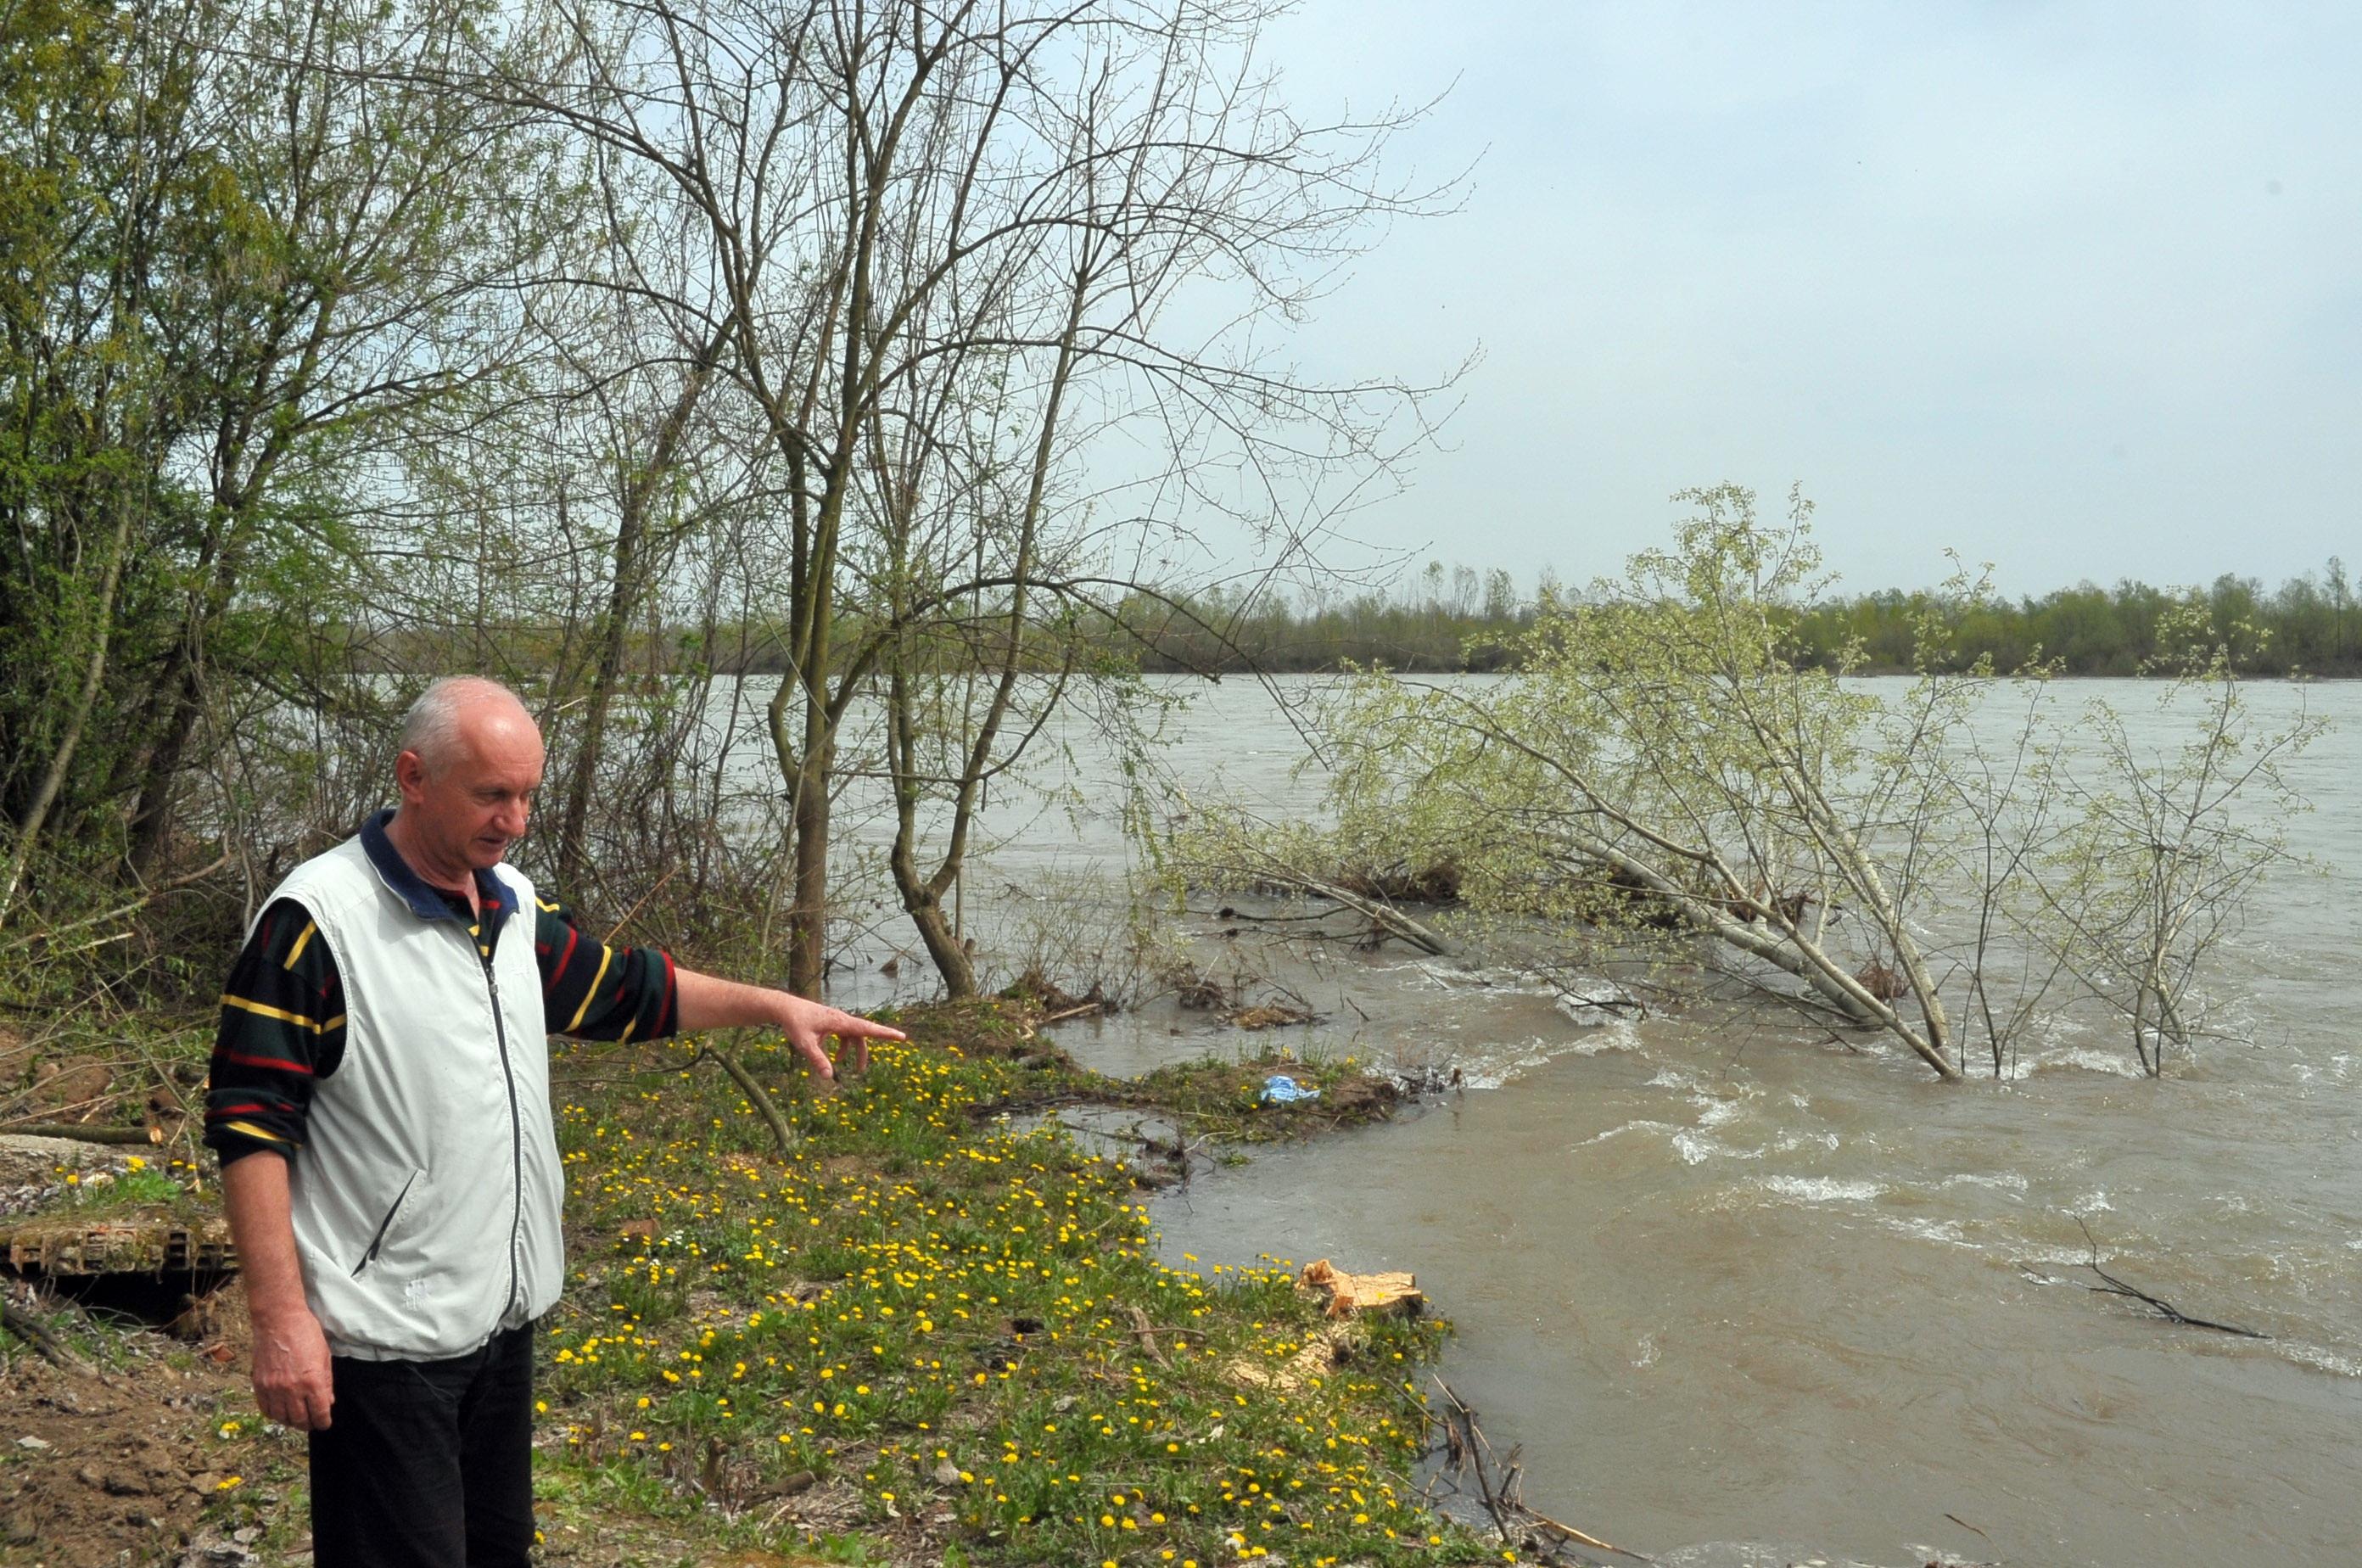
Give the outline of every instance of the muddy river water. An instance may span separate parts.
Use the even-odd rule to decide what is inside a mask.
[[[2338,724],[2295,768],[2316,810],[2293,834],[2328,870],[2276,883],[2207,984],[2252,1043],[2215,1043],[2162,1083],[2140,1079],[2121,1040],[2058,1030],[2031,1047],[2012,1081],[1940,1085],[1906,1055],[1835,1045],[1727,1015],[1582,1023],[1560,1011],[1552,989],[1508,964],[1331,951],[1291,975],[1327,1021],[1292,1033],[1294,1048],[1459,1065],[1470,1087],[1397,1121],[1213,1168],[1155,1205],[1167,1252],[1209,1264],[1331,1257],[1347,1268],[1410,1268],[1458,1329],[1440,1371],[1478,1410],[1496,1444],[1523,1443],[1529,1500],[1553,1516],[1672,1562],[1748,1563],[1816,1555],[1886,1565],[1952,1558],[2032,1564],[2362,1563],[2362,1060],[2356,932],[2362,920],[2362,685],[2254,688],[2257,711],[2327,712]],[[1046,885],[1099,932],[1121,921],[1114,790],[1081,745],[1082,811],[995,810],[1006,840],[974,882],[970,918],[1008,944]],[[1178,778],[1289,810],[1310,809],[1318,786],[1290,778],[1303,745],[1266,692],[1229,681],[1196,690],[1166,756]],[[1195,1015],[1155,1006],[1059,1033],[1086,1063],[1118,1071],[1247,1043]],[[2093,1286],[2085,1228],[2108,1270],[2194,1314],[2260,1329],[2267,1342],[2178,1328]],[[2154,723],[2147,688],[2093,681],[2081,688]],[[883,999],[879,980],[848,976],[840,1000]]]

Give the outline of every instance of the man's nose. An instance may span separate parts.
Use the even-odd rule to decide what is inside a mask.
[[[502,806],[496,823],[502,833],[512,838],[523,837],[526,829],[530,808],[524,801],[513,801]]]

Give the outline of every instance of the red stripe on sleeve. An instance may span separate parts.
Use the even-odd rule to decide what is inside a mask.
[[[545,984],[545,1000],[553,995],[557,986],[564,975],[579,940],[579,933],[569,925],[568,939],[565,949]]]
[[[314,1076],[314,1068],[306,1064],[291,1060],[249,1055],[217,1047],[215,1054],[215,1059],[255,1067],[292,1072],[305,1076]]]

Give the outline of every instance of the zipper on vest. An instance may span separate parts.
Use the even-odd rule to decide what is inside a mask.
[[[362,1257],[352,1271],[352,1277],[358,1278],[379,1253],[384,1237],[407,1194],[415,1181],[417,1173],[414,1172],[386,1212]]]
[[[523,1187],[521,1120],[500,993],[491,957],[485,956],[481,961],[493,1016],[512,1121],[513,1180],[513,1203],[511,1238],[509,1250],[510,1279],[509,1295],[499,1320],[503,1323],[514,1307],[519,1289],[518,1250],[522,1227]]]

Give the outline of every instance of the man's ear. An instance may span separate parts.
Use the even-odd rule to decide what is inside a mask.
[[[423,760],[415,751],[404,750],[396,756],[394,771],[398,790],[406,801],[423,795],[425,773]]]

